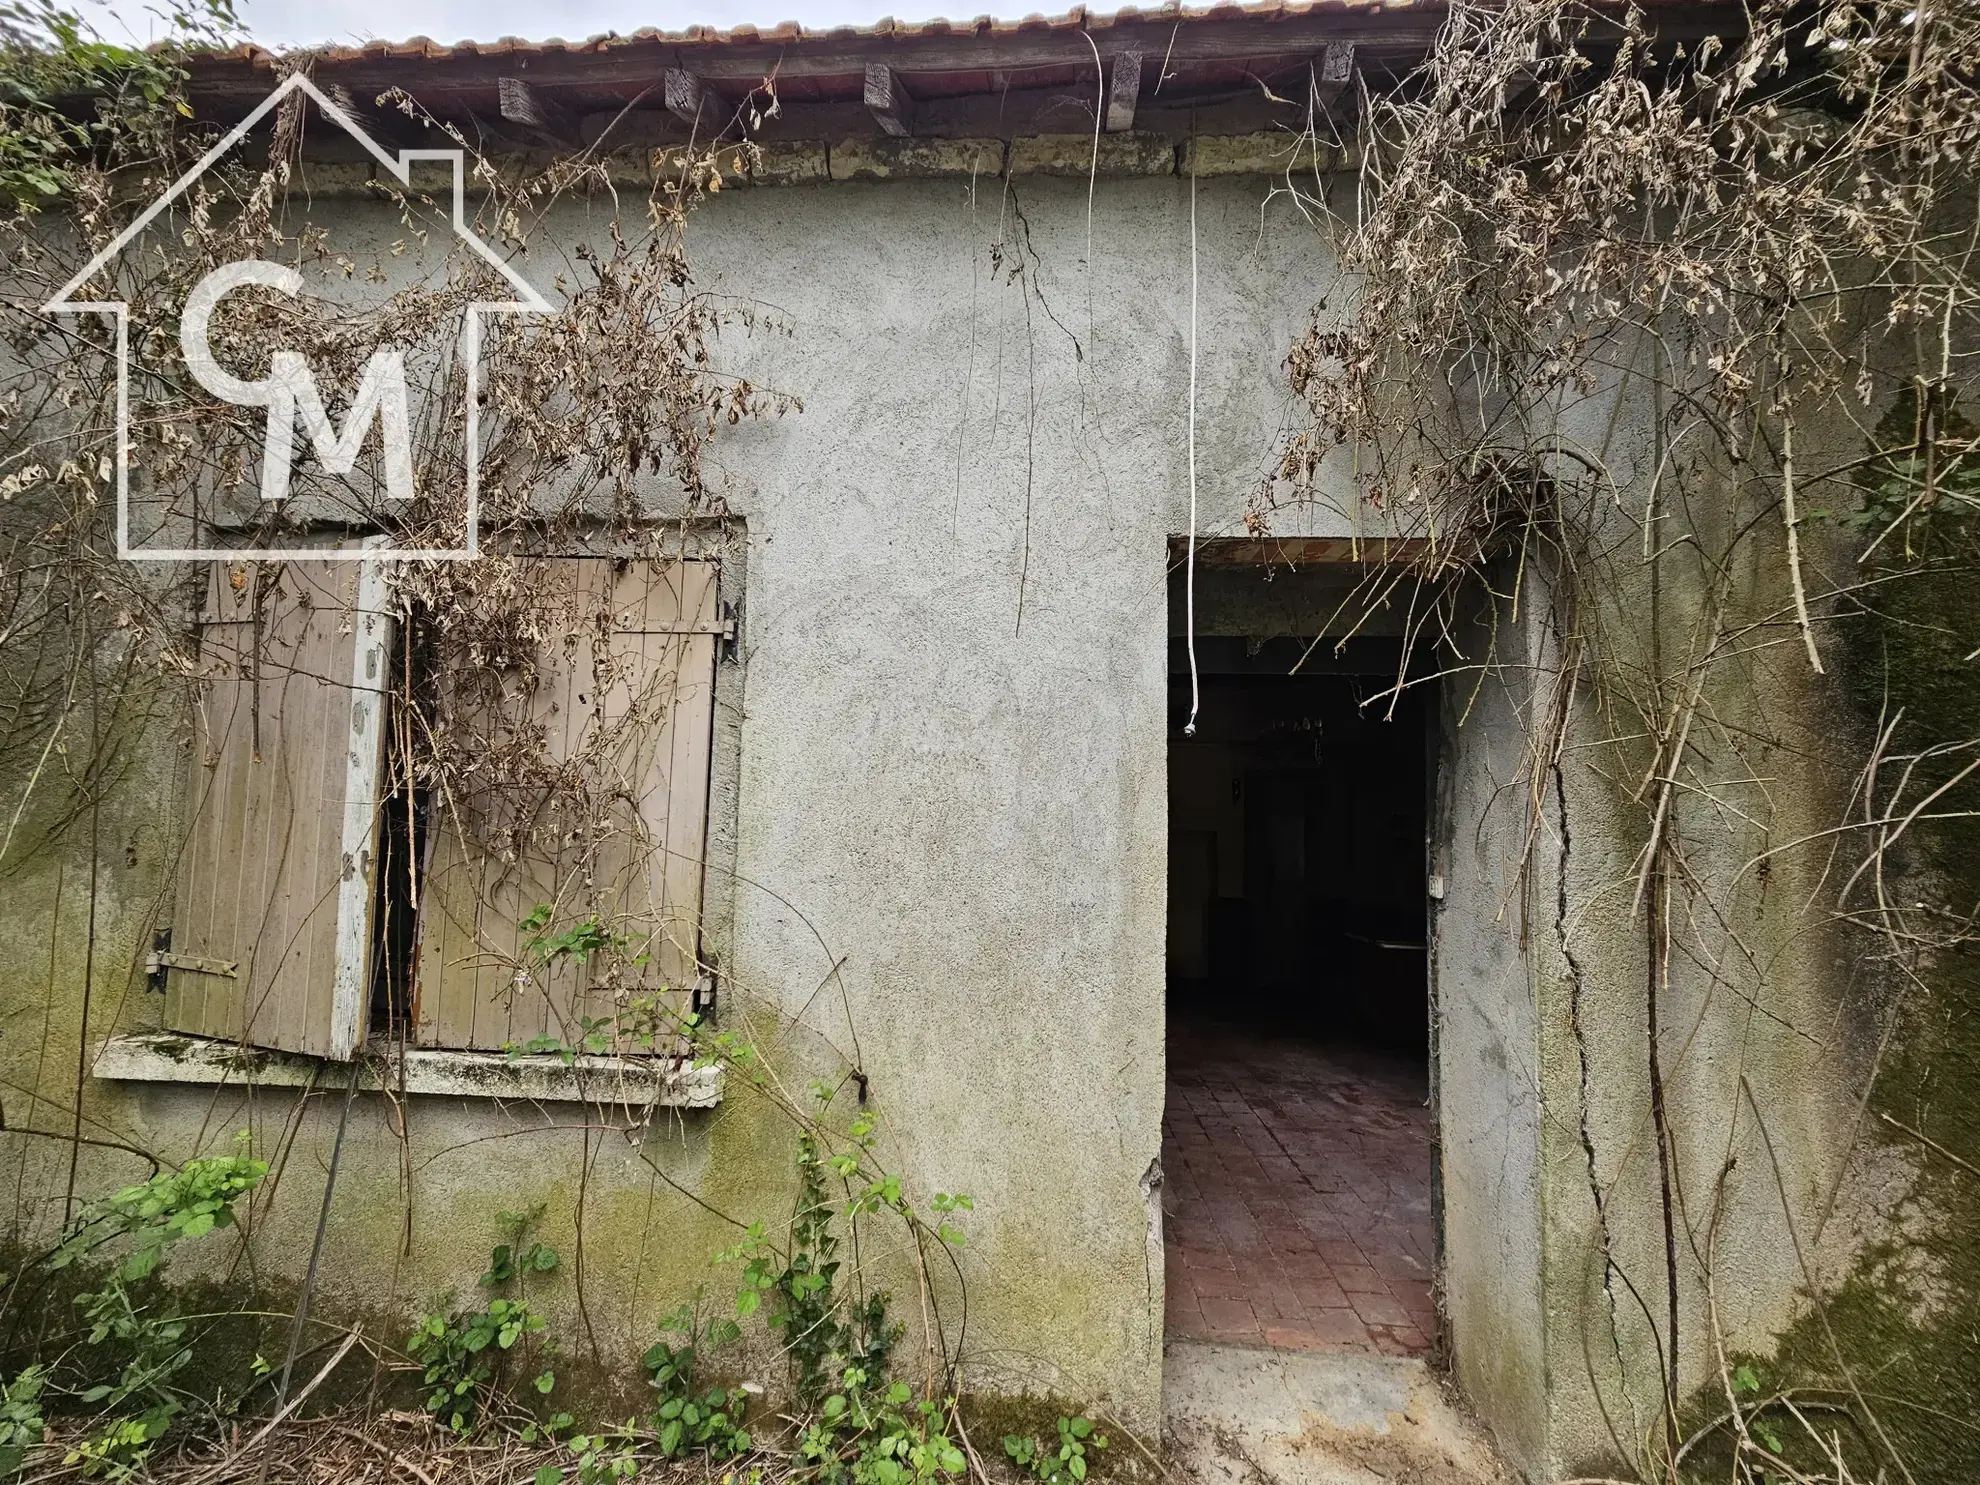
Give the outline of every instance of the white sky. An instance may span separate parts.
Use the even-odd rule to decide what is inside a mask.
[[[749,23],[763,28],[792,19],[812,29],[844,24],[869,25],[891,13],[904,20],[923,21],[945,13],[952,19],[971,20],[992,0],[798,0],[565,0],[550,5],[538,0],[236,0],[250,39],[271,47],[333,42],[347,44],[370,39],[400,41],[422,34],[445,44],[466,39],[491,41],[510,34],[538,42],[553,37],[576,41],[611,30],[625,34],[646,26],[672,31],[699,24],[728,28]],[[156,25],[141,0],[84,0],[83,6],[107,38],[122,41],[151,39]],[[1021,5],[1007,2],[1004,8],[1015,18],[1042,9],[1058,12],[1069,8],[1072,0],[1035,0]]]

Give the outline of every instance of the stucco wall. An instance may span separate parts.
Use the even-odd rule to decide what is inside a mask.
[[[1466,623],[1456,634],[1473,663],[1446,679],[1441,696],[1442,729],[1431,861],[1445,894],[1432,913],[1435,1079],[1440,1145],[1443,1305],[1451,1327],[1457,1379],[1490,1421],[1501,1447],[1521,1465],[1536,1466],[1547,1457],[1550,1428],[1549,1358],[1544,1327],[1540,1138],[1543,1102],[1538,1017],[1529,953],[1536,927],[1551,921],[1556,908],[1538,881],[1522,881],[1519,856],[1529,842],[1544,863],[1558,850],[1554,835],[1531,831],[1532,794],[1524,778],[1527,721],[1548,694],[1540,668],[1559,663],[1544,627],[1544,604],[1493,617],[1493,601],[1481,591],[1459,598]]]
[[[731,333],[717,348],[723,367],[803,399],[804,412],[724,431],[714,450],[715,484],[748,540],[740,684],[728,683],[710,895],[721,898],[725,1018],[762,1041],[786,1089],[863,1071],[882,1122],[881,1154],[923,1200],[938,1189],[972,1194],[968,1347],[979,1382],[1090,1399],[1145,1427],[1157,1418],[1163,1281],[1144,1182],[1158,1156],[1162,1098],[1168,535],[1187,525],[1186,404],[1190,255],[1190,184],[1176,178],[1102,182],[996,179],[731,191],[695,214],[690,251],[708,288],[775,311],[780,333]],[[361,1093],[347,1139],[321,1290],[326,1307],[403,1312],[436,1290],[472,1286],[502,1210],[547,1200],[546,1237],[573,1255],[583,1180],[585,1317],[570,1286],[553,1296],[567,1344],[628,1362],[695,1282],[728,1287],[705,1263],[734,1233],[678,1188],[735,1217],[780,1219],[788,1200],[792,1131],[765,1099],[734,1078],[721,1111],[663,1117],[639,1137],[582,1129],[582,1111],[413,1098],[402,1148],[393,1105]],[[1269,463],[1286,396],[1278,367],[1324,261],[1315,236],[1285,212],[1260,236],[1256,184],[1221,181],[1198,188],[1201,525],[1225,530]],[[253,1262],[272,1279],[295,1278],[307,1250],[340,1099],[267,1090],[119,1086],[83,1079],[85,1129],[175,1157],[224,1147],[244,1127],[271,1151],[292,1140],[281,1180],[252,1213]],[[89,836],[76,829],[17,872],[16,907],[0,923],[11,964],[4,1076],[43,1093],[40,1122],[64,1127],[74,1087]],[[90,1040],[157,1014],[132,973],[164,897],[182,757],[175,725],[132,741],[135,774],[98,812],[108,866],[98,876]],[[24,1230],[58,1220],[68,1161],[60,1141],[18,1137]],[[86,1148],[77,1179],[84,1195],[142,1169],[125,1154]],[[363,244],[392,227],[319,202],[314,212]],[[571,208],[546,234],[565,241],[603,230],[598,205]]]
[[[1440,846],[1448,890],[1437,915],[1438,1093],[1443,1138],[1445,1301],[1452,1319],[1457,1373],[1515,1461],[1535,1478],[1629,1474],[1724,1410],[1728,1374],[1745,1362],[1767,1377],[1782,1335],[1799,1335],[1799,1377],[1838,1386],[1842,1353],[1867,1367],[1865,1347],[1810,1344],[1832,1291],[1859,1252],[1906,1251],[1917,1164],[1865,1126],[1865,1102],[1892,1019],[1891,975],[1830,911],[1830,895],[1854,866],[1856,845],[1836,833],[1848,814],[1871,715],[1845,678],[1844,630],[1823,631],[1827,675],[1813,672],[1794,626],[1780,519],[1753,487],[1703,465],[1686,472],[1711,494],[1666,519],[1671,534],[1653,564],[1638,523],[1660,458],[1645,395],[1621,376],[1560,420],[1562,441],[1613,475],[1620,493],[1577,508],[1573,572],[1544,534],[1488,575],[1497,598],[1458,605],[1490,618],[1451,636]],[[1852,581],[1856,550],[1834,521],[1811,521],[1801,535],[1812,591]],[[1641,871],[1664,777],[1650,741],[1691,718],[1663,820],[1667,893]],[[1813,460],[1840,463],[1860,451],[1836,436]]]
[[[758,1039],[786,1090],[860,1071],[883,1121],[880,1151],[913,1193],[970,1192],[968,1352],[979,1384],[1057,1392],[1149,1427],[1159,1416],[1163,1284],[1148,1188],[1162,1112],[1168,547],[1188,521],[1187,409],[1192,203],[1188,179],[993,178],[728,190],[694,214],[689,244],[702,284],[773,312],[779,329],[726,334],[720,366],[802,399],[804,411],[721,430],[709,466],[743,548],[741,661],[724,679],[710,868],[727,1024]],[[1627,1297],[1613,1333],[1588,1171],[1591,1142],[1614,1248],[1634,1278],[1660,1285],[1661,1223],[1643,1087],[1645,936],[1627,901],[1635,817],[1613,770],[1579,751],[1537,788],[1522,774],[1527,731],[1548,708],[1561,643],[1541,572],[1496,623],[1499,666],[1477,690],[1447,682],[1437,854],[1446,893],[1435,927],[1445,1300],[1456,1372],[1513,1459],[1539,1479],[1603,1454],[1657,1407],[1655,1342]],[[567,1347],[625,1367],[696,1283],[728,1289],[706,1259],[735,1236],[719,1213],[778,1221],[788,1209],[792,1131],[770,1100],[735,1079],[721,1110],[659,1117],[629,1138],[581,1112],[454,1098],[356,1099],[322,1281],[325,1310],[402,1316],[434,1291],[473,1285],[501,1210],[548,1202],[545,1236],[574,1259],[551,1303]],[[19,1234],[46,1233],[62,1215],[85,985],[91,1041],[154,1013],[134,972],[168,892],[183,753],[173,694],[159,692],[159,721],[124,733],[125,770],[99,804],[14,868],[0,925],[0,1053]],[[1753,996],[1682,965],[1665,1014],[1685,1110],[1677,1144],[1685,1191],[1717,1189],[1731,1127],[1740,1161],[1714,1238],[1736,1279],[1717,1294],[1731,1344],[1761,1350],[1790,1318],[1802,1276],[1784,1226],[1818,1207],[1849,1124],[1853,1039],[1835,1055],[1758,1034]],[[1258,180],[1218,179],[1195,187],[1199,532],[1234,534],[1290,414],[1281,361],[1330,275],[1321,237]],[[251,1213],[251,1265],[272,1282],[295,1279],[309,1250],[339,1099],[277,1091],[111,1085],[83,1076],[81,1194],[141,1171],[117,1141],[182,1158],[250,1128],[285,1168]],[[1841,981],[1826,945],[1773,930],[1765,927],[1764,1013],[1812,1027],[1836,1011]],[[1756,723],[1813,707],[1786,651],[1728,681],[1728,713]],[[1816,825],[1831,796],[1783,735],[1794,789],[1781,828]],[[1703,1378],[1705,1292],[1682,1277],[1682,1382]],[[1616,588],[1610,634],[1643,641],[1648,605],[1628,584]],[[553,217],[546,243],[602,233],[604,199]],[[1784,868],[1765,903],[1739,898],[1746,927],[1808,887]],[[1773,1110],[1774,1155],[1738,1111],[1747,1085]],[[1281,516],[1280,534],[1341,532],[1346,523],[1310,509]],[[1727,877],[1752,853],[1739,831],[1700,858]],[[1576,725],[1609,726],[1582,691]]]

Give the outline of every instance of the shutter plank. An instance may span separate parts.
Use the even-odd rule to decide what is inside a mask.
[[[387,610],[388,590],[382,565],[361,562],[352,576],[348,721],[341,735],[326,732],[326,750],[332,758],[324,784],[341,809],[325,808],[325,823],[337,822],[338,901],[331,946],[333,973],[328,989],[331,1056],[347,1059],[361,1043],[369,1012],[380,833],[392,623]]]
[[[202,697],[195,718],[188,850],[183,854],[173,923],[172,952],[236,962],[245,856],[253,853],[243,850],[249,784],[247,747],[234,736],[248,688],[241,671],[244,632],[226,624],[201,628]],[[238,1039],[242,1031],[245,979],[167,971],[166,1026],[191,1033]],[[215,613],[227,588],[225,568],[215,565],[209,578]]]
[[[666,848],[658,862],[661,898],[666,904],[667,957],[662,960],[663,971],[675,984],[690,983],[698,972],[698,926],[705,870],[706,803],[711,759],[715,636],[706,632],[667,637],[677,651],[676,670],[680,680],[669,700],[669,753],[666,796],[658,802],[658,829]],[[672,620],[680,624],[707,627],[718,617],[717,591],[710,572],[684,573]]]
[[[333,937],[338,869],[325,826],[327,817],[341,817],[341,799],[326,798],[333,754],[347,700],[334,691],[337,612],[331,587],[338,574],[285,573],[285,599],[263,632],[264,659],[263,700],[275,694],[273,738],[264,720],[261,768],[267,770],[261,797],[266,844],[264,890],[269,907],[257,937],[257,959],[273,956],[273,969],[254,985],[249,1039],[328,1056],[331,1046],[325,990],[335,971],[324,952],[326,935]],[[272,1023],[273,1035],[260,1031]]]
[[[364,734],[352,738],[353,702],[383,703],[383,663],[372,664],[373,687],[360,687],[357,667],[368,645],[382,652],[391,630],[375,565],[364,596],[374,611],[359,613],[362,562],[284,564],[275,574],[257,631],[250,597],[262,573],[256,564],[214,565],[201,632],[204,702],[195,715],[191,837],[182,860],[173,924],[174,954],[238,963],[233,978],[169,968],[165,1020],[171,1029],[321,1056],[348,1058],[361,1036],[370,965],[378,770],[384,730],[374,713]],[[355,852],[349,883],[344,872],[346,826],[357,841],[369,825],[369,849]],[[259,664],[260,756],[255,753],[257,695],[249,663]],[[350,797],[354,780],[367,797]]]
[[[439,836],[421,914],[420,1000],[435,1007],[417,1026],[421,1045],[495,1049],[547,1032],[573,1043],[583,1016],[608,1016],[615,1007],[609,987],[591,984],[585,967],[560,965],[547,996],[539,984],[514,992],[512,975],[525,958],[516,925],[537,903],[552,902],[559,930],[597,910],[619,932],[652,947],[639,990],[689,982],[696,966],[715,643],[713,634],[670,634],[691,618],[714,624],[718,570],[713,562],[633,563],[619,570],[607,559],[571,559],[550,564],[543,584],[548,604],[568,621],[539,647],[539,685],[530,697],[510,702],[522,725],[540,728],[551,759],[584,768],[593,797],[623,799],[600,839],[558,845],[576,822],[560,809],[543,813],[536,846],[519,862],[494,865],[470,837],[494,800],[475,800]],[[688,733],[702,742],[681,748],[682,695],[699,695],[690,708]],[[686,866],[669,866],[677,840],[687,840],[692,858]],[[640,726],[620,726],[637,710]]]
[[[224,889],[222,877],[231,865],[236,875],[239,867],[218,849],[226,830],[201,827],[209,817],[227,818],[241,807],[240,757],[223,742],[232,724],[236,686],[224,676],[201,684],[191,760],[192,785],[173,936],[174,949],[193,953],[201,928],[209,928],[218,942],[234,942],[233,923],[221,919],[238,911],[238,891]],[[168,975],[167,1023],[192,1032],[215,1028],[207,1034],[233,1036],[237,1020],[225,1002],[238,999],[238,982],[210,976]],[[202,662],[214,669],[227,663],[227,656],[202,645]]]
[[[308,823],[307,859],[328,864],[327,875],[308,874],[314,896],[291,898],[291,914],[295,921],[295,969],[305,995],[289,1001],[297,1037],[320,1038],[326,1056],[337,1050],[332,1003],[340,977],[338,916],[345,880],[341,847],[351,712],[360,699],[347,694],[341,715],[332,710],[297,752],[296,787],[305,796],[295,817]],[[332,688],[348,680],[353,666],[344,656],[358,645],[354,634],[343,653],[323,642],[333,639],[311,623],[307,641],[299,648],[297,669],[286,682],[290,699],[310,685]],[[358,974],[369,964],[368,941],[358,944]],[[354,585],[345,573],[334,596],[342,600]]]

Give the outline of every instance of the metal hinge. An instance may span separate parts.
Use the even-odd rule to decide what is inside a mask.
[[[172,938],[172,927],[168,924],[155,929],[151,953],[145,961],[146,985],[147,993],[165,994],[166,990],[166,973],[159,961],[160,954],[170,949]]]
[[[238,962],[173,953],[168,951],[155,951],[146,958],[147,975],[162,976],[163,971],[170,970],[232,978],[237,977]]]
[[[677,624],[648,626],[643,624],[630,624],[614,629],[614,633],[624,635],[687,635],[710,634],[725,642],[735,639],[736,624],[732,605],[724,605],[730,611],[726,616],[710,621],[685,621]]]
[[[719,641],[719,652],[723,660],[732,663],[739,659],[739,642],[741,618],[739,602],[723,601],[721,608],[725,630]]]
[[[704,964],[691,989],[690,998],[690,1011],[698,1018],[713,1019],[717,1009],[719,982],[719,974],[712,964]]]

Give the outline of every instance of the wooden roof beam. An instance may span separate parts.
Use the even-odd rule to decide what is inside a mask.
[[[703,78],[682,69],[666,69],[663,79],[663,98],[666,109],[693,127],[706,121],[712,129],[719,123],[713,116],[718,111],[709,107],[711,101]]]
[[[906,137],[912,133],[914,103],[903,87],[899,76],[892,68],[882,63],[875,62],[866,64],[864,75],[864,104],[882,129],[891,136]]]
[[[1126,132],[1132,130],[1141,84],[1143,54],[1137,47],[1120,51],[1113,60],[1106,105],[1105,128],[1110,132]]]
[[[505,76],[498,79],[500,117],[506,122],[519,126],[551,145],[575,146],[582,142],[581,131],[577,117],[563,105],[523,79]]]
[[[1329,112],[1354,81],[1356,44],[1351,41],[1330,42],[1326,46],[1313,87],[1314,102],[1317,112]]]
[[[332,81],[323,86],[324,94],[376,143],[388,147],[412,145],[423,141],[423,131],[418,122],[397,108],[385,109],[378,107],[370,97],[360,97],[342,83]]]

